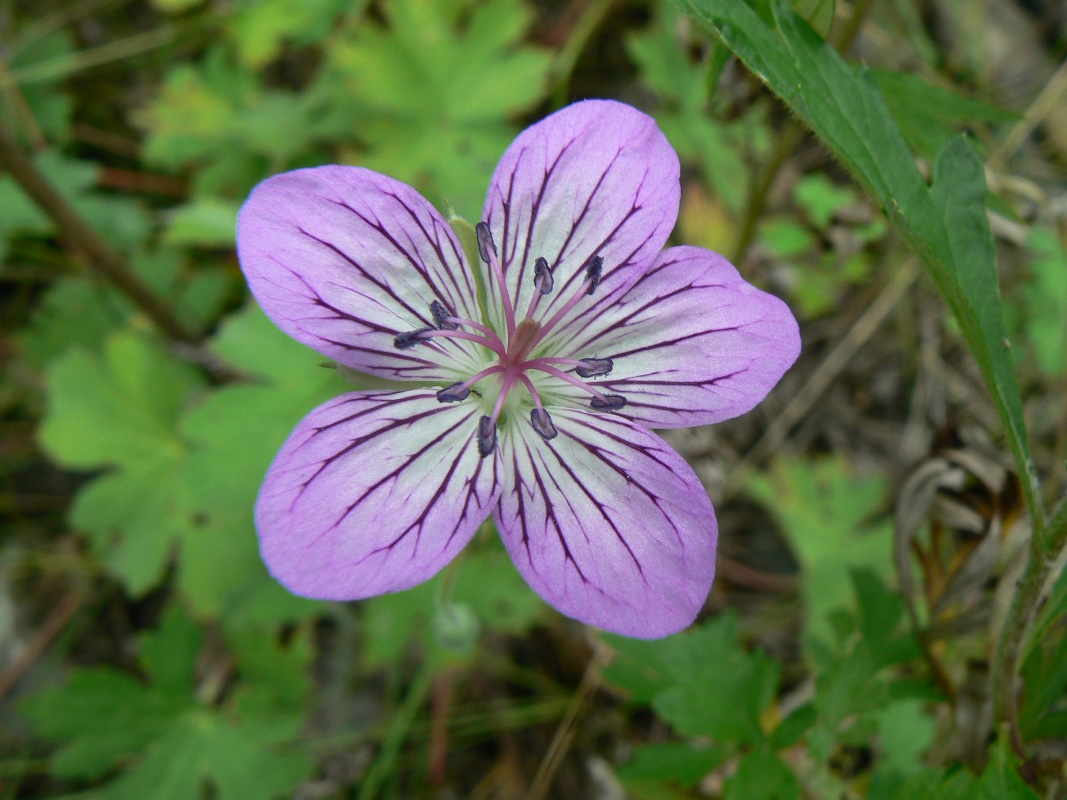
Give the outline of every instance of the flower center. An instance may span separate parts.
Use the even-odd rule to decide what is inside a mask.
[[[546,442],[557,436],[558,432],[528,372],[538,371],[575,386],[591,394],[589,408],[602,411],[619,411],[627,401],[619,394],[605,394],[579,379],[603,376],[612,372],[613,362],[610,358],[575,359],[549,356],[531,357],[535,348],[558,326],[583,299],[593,295],[600,283],[603,270],[603,258],[595,255],[585,268],[585,279],[571,298],[546,322],[535,318],[540,299],[554,289],[553,272],[544,257],[536,258],[534,274],[535,291],[523,319],[516,324],[515,306],[505,280],[495,244],[487,224],[481,221],[476,227],[480,258],[488,265],[501,299],[507,333],[503,337],[487,325],[457,317],[439,301],[434,300],[429,308],[435,327],[424,327],[394,336],[394,347],[406,350],[434,337],[463,339],[480,344],[496,354],[498,362],[468,378],[438,391],[436,397],[442,403],[460,402],[468,398],[474,385],[490,376],[498,376],[497,393],[491,413],[480,417],[477,434],[479,452],[484,458],[496,449],[497,425],[511,390],[524,386],[535,405],[530,412],[530,425]],[[572,367],[573,374],[559,367]]]

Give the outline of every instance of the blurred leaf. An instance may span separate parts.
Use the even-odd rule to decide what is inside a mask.
[[[368,166],[415,186],[433,201],[445,198],[462,213],[474,217],[480,213],[491,172],[516,132],[506,119],[536,105],[545,95],[549,58],[545,51],[519,45],[533,15],[520,0],[490,0],[478,3],[428,3],[417,0],[396,0],[383,4],[384,28],[368,23],[330,50],[331,70],[341,79],[361,112],[358,136],[368,147],[359,159]]]
[[[879,89],[903,137],[918,153],[931,160],[968,123],[978,122],[1001,123],[1016,119],[1017,115],[990,104],[963,96],[950,89],[929,84],[918,75],[884,70],[874,70],[869,74]]]
[[[661,102],[652,112],[657,122],[684,162],[694,163],[700,167],[702,177],[731,210],[738,211],[746,198],[748,170],[742,158],[745,151],[757,159],[769,139],[757,115],[750,111],[740,122],[723,124],[710,113],[706,62],[691,62],[687,52],[689,42],[680,37],[678,24],[682,15],[670,5],[657,4],[653,24],[643,32],[629,35],[626,41],[627,51],[639,67],[640,80],[660,97]]]
[[[804,208],[813,224],[820,229],[826,228],[830,223],[837,212],[855,203],[857,199],[855,192],[850,188],[839,186],[820,173],[807,175],[796,184],[795,195],[798,203]]]
[[[86,221],[113,244],[120,247],[132,247],[141,243],[147,238],[151,226],[149,218],[139,203],[131,199],[94,191],[100,169],[95,163],[68,158],[52,149],[34,157],[35,164],[44,175]],[[23,192],[11,177],[5,174],[0,176],[0,207],[5,212],[0,215],[0,259],[6,251],[7,240],[17,234],[40,236],[51,236],[54,232],[54,225]]]
[[[307,45],[322,39],[331,31],[336,17],[354,4],[351,0],[243,0],[228,23],[228,31],[236,46],[241,61],[251,67],[261,67],[277,55],[286,40],[298,45]]]
[[[1007,732],[1002,730],[991,750],[991,757],[978,783],[978,792],[976,796],[981,800],[1040,800],[1041,796],[1028,784],[1022,779],[1017,770],[1018,759],[1011,750]]]
[[[1063,374],[1067,366],[1067,325],[1063,324],[1067,316],[1067,255],[1061,242],[1052,230],[1034,227],[1026,244],[1032,255],[1028,278],[1021,291],[1021,300],[1015,309],[1009,306],[1014,320],[1013,328],[1021,331],[1034,355],[1038,366],[1046,375],[1053,377]]]
[[[194,667],[201,640],[200,630],[173,604],[165,613],[157,631],[144,634],[141,639],[141,662],[149,680],[146,684],[113,669],[76,669],[64,687],[47,690],[24,700],[21,709],[39,735],[61,744],[52,767],[58,776],[70,778],[99,778],[121,761],[125,767],[113,781],[79,796],[107,800],[141,800],[147,797],[174,800],[200,800],[207,784],[220,800],[270,800],[287,792],[310,772],[312,762],[302,754],[278,747],[297,734],[302,710],[303,693],[275,692],[273,705],[261,704],[254,724],[233,715],[229,709],[206,708],[196,699]],[[256,692],[277,678],[278,671],[251,668],[248,676],[257,678]],[[308,648],[295,648],[301,668],[306,668]]]
[[[33,123],[49,142],[64,142],[68,139],[73,100],[71,94],[64,89],[62,76],[51,80],[29,82],[0,93],[0,117],[11,121],[21,133],[25,133],[23,126],[24,116],[19,109],[12,108],[11,101],[17,91],[33,119]],[[31,69],[40,64],[69,57],[74,51],[73,38],[69,30],[54,30],[41,35],[30,26],[11,35],[9,20],[5,34],[5,53],[8,69],[14,76],[24,69]]]
[[[726,781],[723,794],[724,800],[749,800],[754,797],[763,800],[798,800],[801,796],[801,784],[791,769],[775,753],[759,748],[747,754],[739,763],[736,772]]]
[[[651,703],[656,713],[684,735],[713,737],[720,742],[758,743],[766,738],[762,725],[763,713],[773,699],[778,682],[780,665],[758,652],[748,653],[738,643],[735,617],[725,615],[673,636],[653,642],[610,636],[605,638],[618,655],[616,660],[604,670],[604,679],[629,691],[634,702]]]
[[[240,204],[222,199],[206,197],[194,200],[176,209],[169,219],[164,239],[171,244],[177,244],[232,248],[235,241],[236,219]]]
[[[656,744],[646,744],[635,747],[632,759],[618,770],[618,777],[626,784],[649,781],[673,782],[686,789],[694,787],[723,761],[727,754],[723,749],[680,742],[668,742]]]
[[[893,702],[876,714],[878,728],[879,758],[878,768],[908,776],[924,771],[922,756],[933,741],[936,728],[935,720],[924,710],[924,703],[915,700]]]
[[[806,639],[833,639],[828,614],[835,608],[847,606],[850,594],[849,570],[868,566],[876,575],[888,576],[891,570],[891,540],[888,520],[871,523],[883,508],[886,488],[881,477],[857,478],[843,459],[835,458],[813,462],[780,458],[772,463],[769,475],[755,474],[746,485],[750,493],[778,517],[802,566],[802,589],[806,610]]]
[[[964,138],[953,139],[942,149],[935,164],[933,186],[928,188],[884,101],[865,71],[855,71],[807,24],[782,3],[771,2],[771,18],[761,17],[748,3],[731,0],[675,0],[695,18],[713,26],[725,42],[755,74],[765,81],[869,188],[921,258],[959,322],[963,335],[981,370],[1001,416],[1023,483],[1028,505],[1037,504],[1037,483],[1029,450],[1019,391],[1005,337],[998,292],[994,249],[984,203],[986,189],[980,161]]]

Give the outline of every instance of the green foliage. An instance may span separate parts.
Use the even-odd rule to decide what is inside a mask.
[[[532,16],[521,0],[491,0],[479,3],[462,0],[428,3],[417,0],[394,0],[384,5],[385,26],[365,25],[335,45],[328,54],[332,80],[340,80],[358,112],[358,136],[366,149],[361,159],[365,165],[414,185],[433,201],[444,197],[463,214],[473,217],[479,215],[492,169],[517,130],[505,120],[536,105],[545,95],[549,57],[544,51],[520,44]]]
[[[751,112],[739,122],[725,125],[709,113],[708,58],[694,64],[687,55],[686,42],[679,34],[680,13],[669,5],[661,4],[656,7],[654,22],[646,31],[627,37],[627,51],[640,69],[641,81],[659,98],[660,104],[653,112],[657,122],[683,161],[698,165],[705,181],[723,200],[729,208],[736,210],[741,207],[747,190],[746,170],[742,155],[746,149],[752,159],[766,149],[768,137],[759,117]]]
[[[1035,227],[1029,236],[1027,247],[1032,256],[1029,266],[1029,276],[1007,309],[1009,326],[1023,341],[1022,353],[1031,354],[1039,369],[1047,375],[1056,376],[1067,370],[1067,327],[1063,324],[1067,316],[1067,252],[1055,233],[1047,228]]]
[[[157,631],[141,636],[140,661],[146,680],[109,668],[76,669],[64,686],[42,692],[24,700],[21,708],[39,735],[60,744],[52,765],[56,775],[70,779],[101,779],[121,764],[124,770],[102,786],[79,796],[109,800],[138,800],[149,797],[171,800],[200,800],[206,784],[220,800],[270,800],[288,792],[311,771],[308,757],[286,746],[299,732],[308,682],[299,677],[306,665],[307,648],[295,641],[285,653],[275,647],[270,662],[256,654],[264,648],[262,639],[253,645],[247,641],[235,651],[246,680],[235,690],[232,700],[218,708],[197,697],[196,666],[202,639],[200,631],[176,606],[169,607]]]
[[[608,637],[608,641],[617,654],[617,660],[604,670],[605,679],[627,690],[634,702],[651,704],[656,713],[683,735],[711,737],[720,743],[759,744],[768,740],[762,718],[774,697],[778,682],[780,666],[762,653],[748,652],[739,644],[736,617],[723,615],[680,634],[654,642]]]
[[[761,17],[748,3],[729,0],[678,0],[678,4],[699,20],[714,26],[724,42],[792,108],[871,191],[888,215],[923,260],[944,298],[952,309],[993,396],[1017,462],[1029,506],[1036,507],[1036,485],[1019,390],[1005,338],[999,298],[993,244],[985,209],[985,184],[981,165],[971,146],[962,138],[953,139],[940,152],[934,166],[932,187],[928,187],[881,96],[866,73],[852,68],[813,29],[782,3],[771,2],[771,18]]]
[[[888,521],[876,518],[884,506],[886,488],[883,480],[876,476],[858,479],[844,460],[834,458],[815,462],[779,459],[773,463],[767,475],[754,475],[747,484],[748,491],[778,517],[801,564],[802,590],[806,611],[806,636],[809,643],[813,640],[825,643],[833,639],[830,612],[847,604],[850,593],[848,570],[867,567],[886,577],[891,569],[891,537]]]
[[[133,246],[143,243],[149,232],[151,224],[147,215],[136,201],[95,191],[100,168],[91,162],[68,158],[55,151],[46,151],[34,159],[38,168],[62,193],[75,209],[97,230],[115,243],[125,246]],[[5,211],[0,217],[0,257],[4,256],[9,240],[17,234],[39,236],[47,236],[55,233],[53,224],[22,191],[11,176],[0,174],[0,207]]]

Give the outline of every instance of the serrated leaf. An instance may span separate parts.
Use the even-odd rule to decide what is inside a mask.
[[[886,488],[883,480],[877,476],[856,478],[842,459],[826,459],[814,462],[779,459],[772,463],[768,475],[755,475],[747,484],[748,490],[780,520],[802,568],[802,591],[806,608],[806,637],[830,641],[835,637],[827,615],[836,608],[848,606],[851,592],[849,570],[867,567],[877,575],[887,577],[891,571],[891,539],[888,521],[883,519],[872,525],[872,521],[882,509]]]
[[[723,761],[727,754],[724,749],[678,742],[639,745],[634,748],[633,758],[618,770],[618,777],[626,784],[644,781],[673,782],[684,788],[693,788]]]
[[[754,797],[763,800],[798,800],[801,796],[801,785],[793,771],[774,753],[762,749],[751,752],[740,761],[736,771],[725,783],[723,795],[724,800],[749,800]]]
[[[771,18],[758,14],[748,3],[731,0],[674,0],[697,19],[712,25],[731,49],[809,126],[871,191],[920,257],[955,315],[990,390],[1007,433],[1030,507],[1036,507],[1038,494],[1019,391],[1005,340],[992,242],[984,207],[985,187],[981,164],[964,139],[950,140],[936,160],[933,188],[929,190],[882,98],[868,76],[851,68],[820,36],[788,7],[771,1]]]
[[[778,681],[780,665],[758,652],[748,653],[737,642],[736,620],[727,614],[669,638],[651,642],[608,636],[607,641],[617,653],[617,659],[604,670],[604,679],[629,691],[634,702],[650,702],[657,714],[683,734],[711,736],[720,742],[757,743],[766,739],[762,724],[763,713],[773,699]]]

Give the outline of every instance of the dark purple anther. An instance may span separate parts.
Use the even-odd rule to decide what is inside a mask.
[[[410,349],[423,340],[425,334],[433,329],[428,327],[424,327],[415,330],[398,334],[394,338],[394,347],[401,350]]]
[[[622,409],[626,404],[626,400],[623,396],[615,394],[608,394],[601,396],[594,396],[590,401],[590,407],[595,410],[616,411]]]
[[[460,326],[456,323],[448,320],[453,315],[444,304],[439,301],[435,300],[430,304],[430,310],[434,321],[435,327],[439,329],[456,330]]]
[[[540,294],[543,296],[548,294],[552,291],[554,284],[554,280],[552,272],[547,260],[543,257],[538,257],[535,262],[535,272],[534,276],[535,284],[540,280]]]
[[[599,256],[595,256],[587,267],[586,274],[586,279],[590,284],[586,295],[592,296],[601,281],[603,266],[603,259]]]
[[[436,397],[439,402],[446,403],[460,402],[467,398],[470,394],[470,389],[462,382],[457,382],[437,392]]]
[[[535,431],[546,441],[553,439],[559,434],[548,412],[543,409],[535,408],[531,410],[531,424]]]
[[[609,358],[598,359],[598,358],[581,359],[582,366],[576,367],[575,371],[580,377],[587,378],[601,376],[609,374],[613,368],[613,361]]]
[[[486,457],[492,454],[496,446],[497,435],[496,426],[489,416],[481,416],[478,428],[478,447],[479,453],[482,457]]]
[[[487,224],[483,222],[479,222],[476,226],[476,232],[478,241],[479,253],[481,259],[485,264],[490,264],[490,253],[494,259],[497,255],[497,249],[490,230]]]

